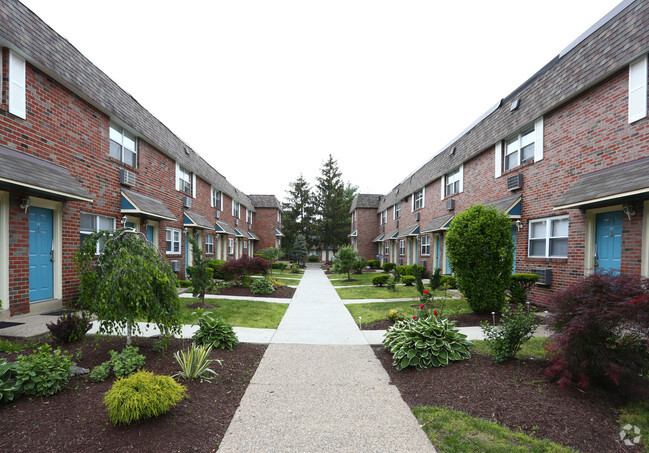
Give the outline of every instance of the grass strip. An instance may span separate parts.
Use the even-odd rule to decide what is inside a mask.
[[[406,317],[410,317],[416,313],[417,308],[412,305],[419,305],[419,299],[414,300],[395,302],[376,302],[353,304],[347,304],[346,307],[356,322],[361,315],[363,324],[387,319],[388,310],[398,308]],[[453,299],[447,301],[442,314],[447,316],[453,314],[469,313],[471,311],[466,302],[460,299]]]
[[[276,329],[285,313],[289,304],[279,303],[272,303],[256,301],[227,299],[205,299],[206,303],[215,307],[211,309],[204,309],[204,313],[211,312],[214,316],[223,318],[229,323],[239,327],[246,327]],[[198,310],[188,307],[201,301],[199,299],[191,298],[181,298],[182,308],[183,322],[187,324],[197,324],[197,317],[194,313]]]

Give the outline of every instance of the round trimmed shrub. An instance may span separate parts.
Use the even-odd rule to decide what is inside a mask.
[[[413,286],[414,283],[416,279],[416,277],[411,275],[404,275],[401,279],[402,283],[406,286]]]
[[[199,330],[194,334],[193,339],[196,344],[201,345],[211,345],[215,348],[220,349],[227,349],[231,350],[238,342],[238,338],[231,325],[226,322],[223,318],[214,318],[209,314],[205,314],[198,319],[199,326]]]
[[[440,278],[440,283],[439,287],[443,287],[448,284],[449,289],[457,289],[457,282],[455,277],[451,275],[442,275]]]
[[[382,268],[384,272],[391,272],[396,267],[396,263],[386,262],[388,263],[384,263]]]
[[[374,276],[372,279],[372,283],[374,286],[381,287],[387,284],[388,280],[390,279],[390,275],[388,274],[381,274]]]
[[[146,371],[140,371],[126,378],[118,379],[104,397],[104,403],[108,409],[110,421],[116,425],[125,425],[142,420],[158,416],[167,412],[186,396],[186,388],[169,376],[156,375]]]
[[[253,281],[250,287],[250,291],[254,294],[264,295],[268,295],[273,293],[275,289],[271,281],[265,278],[258,278]]]

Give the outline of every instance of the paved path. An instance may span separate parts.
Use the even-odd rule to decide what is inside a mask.
[[[309,269],[305,273],[296,293],[269,346],[248,388],[219,448],[219,452],[431,452],[435,451],[395,387],[389,383],[389,377],[373,353],[366,338],[358,329],[351,316],[321,270]]]

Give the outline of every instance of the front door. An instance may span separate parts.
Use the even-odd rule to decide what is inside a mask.
[[[622,211],[605,212],[596,215],[596,225],[595,264],[596,272],[603,273],[619,273],[621,269],[622,224]]]
[[[511,234],[513,245],[514,245],[513,252],[513,258],[512,273],[516,273],[516,253],[517,237],[517,233],[518,229],[516,226],[512,226],[510,232],[511,230]]]
[[[53,292],[53,211],[49,209],[34,207],[30,207],[29,212],[29,264],[30,272],[29,276],[30,286],[30,302],[33,302],[53,298]]]

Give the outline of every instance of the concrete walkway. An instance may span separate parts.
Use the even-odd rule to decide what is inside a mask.
[[[266,352],[219,447],[219,452],[413,452],[435,452],[433,447],[395,387],[389,383],[389,378],[339,297],[320,269],[308,269],[305,274],[285,315],[273,336]]]

